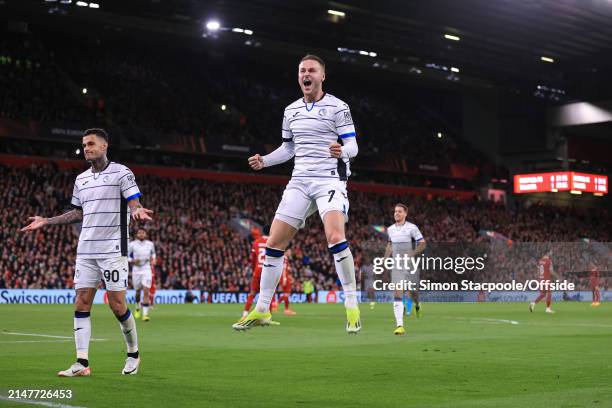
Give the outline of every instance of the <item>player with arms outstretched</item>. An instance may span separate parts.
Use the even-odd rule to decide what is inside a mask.
[[[413,257],[420,255],[426,249],[426,242],[418,227],[414,224],[407,221],[408,208],[405,204],[397,203],[394,208],[394,217],[395,223],[386,229],[389,238],[384,257],[386,258],[392,255],[394,258],[398,256],[402,257],[406,255]],[[396,321],[395,335],[405,335],[404,322],[403,324],[404,314],[403,291],[397,289],[394,294],[393,310]],[[392,277],[392,282],[397,284],[401,281],[406,281],[413,282],[418,288],[419,280],[419,270],[408,270],[395,268],[391,271]],[[409,297],[415,304],[416,315],[420,317],[421,307],[419,301],[418,292],[416,289],[408,292]],[[416,242],[416,248],[413,249],[413,241]]]
[[[317,210],[323,222],[327,243],[344,290],[347,323],[345,328],[349,334],[357,333],[361,328],[360,316],[357,299],[354,261],[345,236],[345,224],[348,219],[349,206],[346,185],[350,173],[349,160],[357,155],[358,149],[355,130],[348,105],[339,99],[323,91],[322,86],[325,76],[325,65],[322,59],[313,55],[306,55],[300,62],[298,69],[298,80],[303,96],[285,108],[282,126],[282,146],[265,156],[255,155],[248,159],[251,168],[256,170],[282,163],[295,158],[293,173],[275,215],[267,243],[260,285],[260,293],[256,307],[246,318],[233,325],[235,330],[244,330],[259,325],[268,325],[271,318],[270,306],[276,285],[282,273],[285,251],[294,235],[304,224],[307,217]]]
[[[553,269],[552,258],[552,251],[548,251],[538,262],[538,278],[541,285],[544,285],[551,282],[553,277],[557,279],[557,276]],[[545,298],[546,303],[546,312],[551,314],[556,313],[551,309],[552,299],[552,292],[549,288],[541,287],[539,295],[534,302],[531,302],[529,308],[532,313],[535,309],[535,305]]]
[[[143,228],[139,228],[137,232],[137,240],[130,242],[128,251],[129,255],[128,261],[132,264],[132,282],[135,292],[136,310],[134,314],[135,318],[141,317],[140,306],[142,306],[142,321],[149,321],[149,307],[150,289],[153,281],[152,266],[155,262],[156,257],[154,243],[147,239],[147,233]],[[142,305],[141,302],[141,290],[142,292]]]
[[[90,376],[91,371],[88,354],[91,331],[90,312],[97,288],[102,279],[105,284],[110,308],[118,320],[127,346],[127,358],[121,374],[137,374],[140,362],[135,320],[126,304],[126,291],[128,283],[128,241],[130,214],[134,220],[151,220],[152,211],[142,207],[139,201],[141,195],[133,174],[126,166],[107,160],[108,134],[103,129],[89,129],[84,132],[82,143],[85,159],[92,165],[89,169],[76,177],[71,203],[74,209],[62,215],[50,218],[45,218],[40,216],[30,217],[31,223],[20,230],[26,232],[33,231],[48,225],[65,225],[83,222],[78,242],[74,282],[76,291],[74,326],[77,360],[71,367],[57,373],[62,377]]]

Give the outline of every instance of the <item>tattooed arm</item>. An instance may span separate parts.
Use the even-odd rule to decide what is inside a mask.
[[[26,232],[35,230],[43,227],[47,225],[61,225],[72,224],[77,223],[82,221],[83,217],[82,209],[76,208],[72,210],[59,216],[54,217],[50,218],[46,218],[38,216],[30,217],[27,219],[32,222],[21,229],[22,232]]]

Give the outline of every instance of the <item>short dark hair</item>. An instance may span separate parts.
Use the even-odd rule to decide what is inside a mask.
[[[109,139],[108,133],[103,129],[99,128],[92,128],[84,131],[82,136],[84,137],[87,136],[91,135],[95,135],[105,140],[108,145]]]
[[[308,60],[313,60],[318,62],[323,68],[325,71],[325,63],[323,59],[313,54],[308,54],[302,58],[300,62],[302,62]]]
[[[408,208],[405,204],[401,203],[396,203],[398,204],[395,204],[394,208],[399,207],[403,209],[404,209],[405,212],[408,213]]]

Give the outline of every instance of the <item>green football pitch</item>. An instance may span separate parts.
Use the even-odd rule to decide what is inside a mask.
[[[395,325],[391,304],[377,304],[374,310],[362,304],[362,332],[354,337],[344,331],[344,308],[340,305],[295,305],[298,316],[286,317],[280,313],[275,317],[282,325],[235,332],[230,328],[241,309],[241,305],[159,305],[152,311],[150,323],[137,322],[142,362],[137,376],[121,376],[125,346],[116,321],[105,305],[96,305],[92,311],[92,337],[98,339],[90,344],[91,377],[57,378],[56,372],[69,366],[74,360],[71,305],[0,305],[0,390],[5,399],[10,389],[71,389],[75,397],[69,400],[54,400],[52,406],[109,407],[443,407],[612,407],[612,305],[604,304],[596,309],[587,303],[555,303],[556,315],[545,314],[543,305],[534,313],[529,313],[527,303],[425,304],[422,318],[410,317],[406,323],[407,337],[395,337],[392,333]],[[28,405],[2,399],[0,406],[24,407]]]

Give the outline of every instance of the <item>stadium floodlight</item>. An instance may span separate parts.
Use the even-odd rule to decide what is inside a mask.
[[[368,51],[360,50],[359,53],[361,55],[368,56],[369,54],[369,52]]]
[[[219,30],[221,26],[219,22],[215,20],[211,20],[206,23],[206,26],[207,30],[211,31],[215,31]]]
[[[232,32],[240,33],[244,33],[245,30],[241,28],[232,28]]]
[[[88,91],[87,88],[82,88],[82,94],[85,94],[83,95],[87,94]]]
[[[88,5],[88,3],[83,1],[77,1],[75,4],[78,6],[83,7],[87,7]]]
[[[81,149],[76,149],[75,152],[76,155],[79,155],[81,151],[79,150]]]
[[[60,4],[71,4],[72,2],[72,0],[60,0],[60,2],[59,0]]]
[[[442,132],[438,132],[437,135],[438,138],[442,138],[443,135]]]
[[[377,53],[375,52],[369,52],[369,56],[372,57],[376,57],[377,55]]]
[[[549,57],[543,56],[541,56],[540,59],[541,61],[550,63],[554,63],[554,59]]]
[[[248,35],[252,35],[253,33],[253,31],[248,29],[245,29],[244,32],[244,34]]]
[[[451,67],[451,69],[449,69],[453,72],[458,73],[461,71],[459,69],[455,67]]]
[[[445,34],[444,37],[446,39],[456,41],[460,41],[460,37],[455,35],[449,34]]]
[[[345,17],[346,15],[346,13],[345,12],[329,9],[327,11],[328,14],[340,17]]]
[[[224,111],[227,109],[226,105],[224,104],[221,105],[221,110]]]
[[[99,9],[100,7],[98,3],[89,3],[89,7],[92,8]]]

